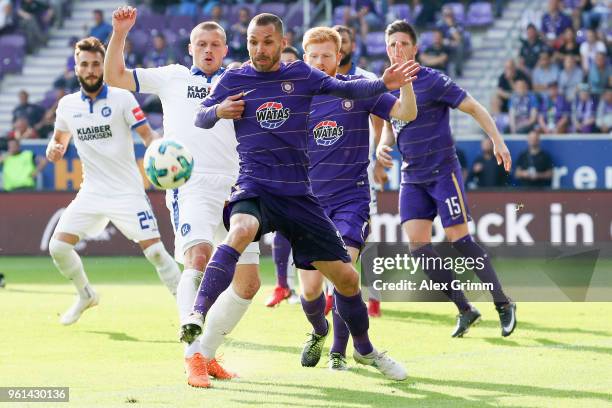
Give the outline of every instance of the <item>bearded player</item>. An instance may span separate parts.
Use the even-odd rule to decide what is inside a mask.
[[[46,154],[49,161],[56,162],[62,158],[72,137],[83,167],[83,181],[77,195],[61,216],[49,244],[49,252],[60,273],[72,281],[78,292],[77,299],[71,308],[61,316],[60,322],[65,325],[74,324],[84,311],[98,304],[99,300],[98,294],[90,285],[81,260],[74,247],[81,239],[98,235],[110,221],[128,238],[138,243],[148,261],[153,264],[160,278],[166,285],[171,293],[175,296],[180,275],[180,270],[161,242],[156,219],[145,191],[142,178],[135,160],[132,129],[140,136],[146,145],[159,136],[150,128],[143,112],[132,94],[124,90],[110,87],[104,83],[103,70],[105,54],[104,46],[97,38],[89,37],[76,43],[74,53],[76,74],[81,86],[80,91],[64,96],[58,103],[54,133],[48,145]]]

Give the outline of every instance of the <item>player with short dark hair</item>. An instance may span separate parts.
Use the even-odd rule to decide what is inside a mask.
[[[132,130],[138,133],[146,145],[159,136],[150,126],[136,99],[129,91],[108,86],[104,83],[103,68],[106,51],[103,44],[96,37],[88,37],[77,42],[74,49],[75,73],[81,85],[80,91],[61,97],[56,112],[55,130],[46,150],[46,157],[54,163],[64,156],[72,137],[83,166],[83,181],[77,195],[62,214],[49,243],[49,251],[55,265],[63,276],[71,280],[78,292],[76,300],[70,309],[61,316],[60,322],[65,325],[75,324],[84,311],[98,304],[99,297],[90,285],[81,260],[74,247],[83,237],[99,235],[110,221],[128,238],[138,243],[147,259],[155,268],[160,278],[175,297],[180,274],[180,270],[161,242],[156,219],[145,191],[142,178],[135,160]]]
[[[368,336],[369,323],[366,307],[360,295],[358,274],[351,264],[350,259],[339,233],[313,194],[308,176],[307,133],[307,121],[312,97],[318,94],[331,94],[346,98],[368,98],[401,87],[410,81],[410,64],[393,65],[385,71],[381,80],[339,81],[299,61],[286,65],[280,62],[281,51],[285,44],[282,23],[277,16],[265,13],[257,16],[249,24],[247,36],[250,63],[239,69],[227,71],[220,79],[213,91],[204,101],[196,117],[196,126],[211,128],[221,117],[234,119],[240,159],[240,175],[231,195],[224,216],[230,231],[224,243],[218,247],[207,267],[194,308],[191,322],[182,326],[181,340],[189,342],[200,333],[206,313],[217,297],[231,282],[237,259],[248,244],[268,232],[278,230],[291,241],[295,266],[304,269],[318,269],[336,285],[335,297],[339,313],[350,328],[355,348],[354,358],[360,363],[374,366],[388,377],[400,380],[406,378],[405,368],[385,354],[374,350]]]
[[[393,164],[389,153],[396,142],[403,159],[399,209],[403,229],[409,239],[411,254],[416,257],[440,258],[431,244],[432,224],[435,217],[439,214],[447,237],[457,251],[467,258],[484,258],[484,269],[473,269],[480,281],[493,284],[492,296],[501,322],[502,336],[510,336],[516,325],[516,306],[505,294],[487,254],[472,238],[468,230],[469,211],[466,201],[462,174],[450,128],[449,117],[449,108],[457,108],[473,117],[493,142],[495,156],[499,165],[503,165],[506,172],[510,171],[512,165],[510,154],[490,115],[485,108],[444,74],[430,68],[423,68],[413,84],[420,114],[415,121],[408,123],[393,118],[387,126],[377,150],[377,157],[388,168]],[[414,59],[418,48],[416,33],[409,23],[397,20],[386,28],[387,53],[392,63]],[[443,292],[457,305],[459,313],[452,337],[461,337],[481,318],[480,312],[469,303],[462,291],[449,289]],[[432,280],[447,283],[449,288],[454,277],[452,270],[443,267],[424,269],[425,274]],[[441,262],[428,262],[434,265]]]

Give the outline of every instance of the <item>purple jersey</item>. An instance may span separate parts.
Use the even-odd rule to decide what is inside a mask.
[[[367,170],[370,159],[369,154],[369,115],[373,114],[390,121],[390,113],[397,99],[388,92],[376,97],[358,100],[344,99],[328,95],[315,96],[312,100],[308,122],[308,152],[310,159],[310,167],[309,171],[313,192],[325,207],[334,203],[344,202],[358,198],[370,201],[370,194]],[[337,75],[337,78],[345,81],[360,77]]]
[[[402,172],[402,183],[422,183],[435,179],[439,176],[449,173],[458,165],[458,161],[449,123],[449,108],[456,108],[468,94],[454,83],[447,75],[430,68],[422,67],[413,86],[416,97],[418,116],[414,121],[408,123],[395,119],[391,120],[395,134],[397,135],[398,147],[403,159]]]
[[[319,94],[330,94],[346,98],[363,98],[372,97],[387,91],[382,80],[370,80],[340,81],[300,61],[289,64],[281,63],[279,71],[267,72],[258,72],[250,65],[225,72],[211,93],[202,103],[202,107],[196,118],[196,126],[204,127],[211,126],[211,116],[216,120],[216,116],[209,108],[221,102],[229,96],[244,92],[245,109],[241,118],[234,121],[240,162],[240,172],[237,185],[249,185],[256,184],[258,188],[277,195],[294,196],[312,193],[308,174],[309,162],[307,150],[307,123],[312,97]]]

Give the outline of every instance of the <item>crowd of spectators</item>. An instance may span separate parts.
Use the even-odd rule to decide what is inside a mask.
[[[612,37],[612,24],[608,21],[612,15],[606,3],[589,0],[566,1],[565,5],[561,0],[548,0],[547,8],[538,25],[532,22],[526,27],[518,58],[506,61],[504,71],[499,77],[497,88],[492,105],[492,110],[496,115],[498,126],[505,132],[525,134],[536,128],[544,134],[585,133],[609,133],[612,114],[610,107],[610,96],[606,97],[612,90],[612,69],[610,65],[610,41]]]
[[[505,174],[497,164],[490,141],[483,140],[480,154],[469,167],[464,159],[465,179],[469,188],[503,187],[512,182],[527,186],[549,186],[552,176],[552,160],[539,146],[540,134],[576,132],[581,133],[612,131],[612,91],[608,50],[607,30],[612,27],[596,2],[588,0],[569,0],[565,6],[558,0],[549,0],[547,11],[537,23],[526,26],[518,58],[506,61],[493,103],[493,110],[502,131],[527,134],[527,149],[522,153],[512,176]],[[445,0],[376,1],[364,0],[334,0],[334,23],[344,24],[352,30],[351,37],[355,45],[352,54],[353,61],[361,67],[379,73],[386,67],[386,57],[372,54],[368,39],[376,32],[381,32],[388,23],[398,18],[407,18],[424,34],[418,59],[423,64],[460,77],[469,51],[470,34],[465,25],[465,16],[456,14],[456,2]],[[189,23],[180,28],[168,25],[164,16],[196,16],[216,21],[226,28],[230,53],[227,62],[247,60],[246,29],[255,9],[251,1],[169,0],[143,0],[134,2],[144,16],[151,13],[164,17],[159,27],[137,27],[145,36],[129,36],[125,50],[126,65],[130,68],[160,66],[172,63],[191,64],[191,59],[187,53]],[[52,134],[57,102],[65,93],[76,91],[80,87],[74,71],[74,58],[69,56],[62,74],[56,78],[54,86],[40,103],[31,103],[26,90],[20,92],[18,105],[13,112],[13,127],[7,135],[8,140],[47,138]],[[62,19],[70,10],[71,0],[23,0],[17,4],[10,0],[0,0],[0,34],[17,30],[25,33],[28,53],[47,42],[47,29],[54,24],[60,26]],[[104,42],[108,41],[112,28],[102,10],[94,10],[91,23],[83,27],[83,34],[95,36]],[[283,52],[295,59],[302,58],[301,39],[301,25],[287,25],[286,30],[287,47]],[[161,107],[156,97],[139,100],[147,113],[161,114]],[[491,0],[496,15],[500,16],[504,0]],[[236,15],[227,15],[228,6],[235,6]],[[463,0],[463,10],[467,9],[474,0]],[[12,146],[12,156],[22,151],[19,147]],[[295,2],[285,1],[287,11]],[[67,46],[72,47],[77,38],[72,38]],[[33,159],[35,170],[40,163]],[[39,170],[32,171],[34,178]]]

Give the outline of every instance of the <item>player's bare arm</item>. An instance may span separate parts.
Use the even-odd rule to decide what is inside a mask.
[[[459,110],[472,116],[491,139],[494,145],[494,153],[498,163],[498,165],[503,165],[506,172],[510,172],[512,165],[512,161],[510,153],[491,116],[485,108],[469,94],[461,103],[458,107]]]
[[[71,137],[70,132],[65,131],[61,131],[56,129],[53,136],[50,140],[46,150],[46,157],[50,162],[55,162],[61,159],[65,153],[66,150]]]
[[[420,69],[420,65],[413,61],[408,61],[410,69],[409,72],[412,80],[400,88],[400,97],[393,107],[390,113],[390,116],[397,119],[408,122],[415,120],[418,112],[416,102],[416,97],[413,89],[412,82],[416,77],[416,75]]]
[[[385,124],[381,135],[381,139],[377,146],[376,153],[377,160],[382,166],[386,168],[390,168],[393,166],[393,162],[392,158],[390,154],[393,150],[393,146],[396,142],[395,136],[389,122],[385,122]]]
[[[106,52],[104,67],[104,76],[105,80],[109,85],[125,89],[132,91],[136,91],[136,85],[132,70],[126,68],[123,54],[126,40],[129,32],[136,22],[137,12],[135,8],[128,6],[123,6],[114,11],[112,17],[112,22],[113,30]]]
[[[135,130],[143,141],[144,145],[148,147],[151,143],[153,141],[162,137],[156,131],[152,129],[148,123],[138,126]]]

